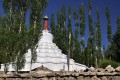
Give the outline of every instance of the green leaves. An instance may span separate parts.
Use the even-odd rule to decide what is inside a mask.
[[[85,12],[84,8],[82,4],[81,3],[79,9],[80,21],[80,35],[83,37],[85,34]]]
[[[4,64],[13,62],[14,63],[13,65],[16,70],[17,71],[23,68],[24,66],[25,60],[25,56],[24,56],[28,49],[31,48],[32,50],[32,55],[35,56],[36,54],[36,45],[40,36],[41,26],[41,22],[40,24],[42,17],[43,12],[45,9],[47,4],[47,0],[37,0],[33,1],[29,0],[16,0],[18,1],[10,0],[3,0],[3,7],[6,13],[6,15],[2,20],[1,18],[3,17],[0,17],[0,50],[1,55],[3,58],[1,57],[1,63],[3,63]],[[25,21],[26,19],[26,14],[29,9],[30,11],[30,27],[27,31],[27,26]],[[33,60],[37,59],[35,58],[37,57],[32,57]],[[35,22],[36,20],[36,24]],[[12,57],[9,57],[10,56]]]
[[[118,18],[117,19],[117,32],[120,33],[120,17]]]
[[[51,14],[50,24],[51,28],[51,32],[54,36],[55,34],[55,25],[54,14]]]
[[[109,9],[107,7],[105,13],[106,14],[107,22],[107,37],[110,44],[112,37],[112,33],[111,29],[112,31],[111,26],[110,13]]]
[[[113,60],[120,63],[120,59],[119,61],[120,55],[120,33],[118,32],[116,32],[115,35],[114,34],[112,40],[111,45],[109,45],[108,49],[105,55],[106,58],[109,59]]]
[[[101,32],[101,28],[100,17],[98,9],[96,9],[97,20],[95,25],[96,27],[96,33],[95,31],[96,35],[95,33],[96,38],[94,39],[96,39],[95,42],[96,42],[95,47],[97,48],[96,51],[96,58],[97,56],[96,67],[102,59],[102,49],[101,51],[102,45],[101,41],[102,39]]]

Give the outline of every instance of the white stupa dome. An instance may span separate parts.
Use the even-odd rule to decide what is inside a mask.
[[[47,30],[43,30],[42,32],[42,35],[38,42],[37,46],[38,44],[38,46],[36,50],[37,57],[36,62],[32,63],[32,67],[31,68],[34,69],[41,66],[47,67],[49,69],[54,71],[58,71],[62,69],[66,71],[68,70],[68,62],[67,55],[63,54],[61,50],[59,49],[55,43],[53,43],[53,35],[50,33],[49,32],[46,27],[45,29]],[[73,61],[75,60],[71,59],[68,61],[70,62],[69,65],[69,70],[71,71],[78,70],[82,70],[80,69],[85,70],[87,67],[86,66],[75,62]],[[19,71],[30,71],[31,54],[31,49],[29,49],[27,53],[25,55],[26,62],[24,68],[21,70]],[[13,70],[12,65],[10,65],[8,71],[13,71],[14,69]],[[4,71],[4,67],[2,65],[2,69],[0,69],[2,71]],[[47,16],[43,17],[48,19],[48,17]]]

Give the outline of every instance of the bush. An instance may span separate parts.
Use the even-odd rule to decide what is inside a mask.
[[[119,66],[120,66],[120,63],[110,60],[104,60],[100,62],[99,65],[100,68],[105,68],[109,65],[110,65],[115,68]]]

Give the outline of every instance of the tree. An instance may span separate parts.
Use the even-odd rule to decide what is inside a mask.
[[[74,51],[73,58],[76,62],[80,62],[81,61],[80,58],[80,43],[78,38],[79,32],[78,25],[79,27],[78,19],[78,15],[76,9],[74,9],[73,16],[74,16],[75,26],[75,31],[74,44]]]
[[[55,25],[54,14],[51,14],[50,24],[51,28],[51,32],[55,37]]]
[[[11,45],[11,48],[9,52],[10,52],[13,57],[12,58],[13,60],[11,61],[16,71],[17,71],[23,68],[25,66],[23,66],[25,61],[24,57],[24,53],[25,54],[27,50],[27,45],[26,47],[27,43],[26,38],[27,38],[26,33],[27,35],[27,28],[25,24],[25,17],[27,10],[29,7],[30,0],[25,0],[27,1],[21,0],[16,1],[10,0],[3,0],[3,4],[5,5],[3,5],[5,12],[6,10],[6,14],[8,14],[9,20],[9,25],[8,23],[9,27],[10,35],[9,34],[10,39],[9,37],[10,42],[9,45]]]
[[[120,55],[120,32],[115,32],[117,33],[113,36],[112,43],[112,47],[111,50],[112,48],[111,52],[113,53],[113,60],[120,63],[120,59],[119,61]]]
[[[9,38],[9,33],[10,33],[8,29],[9,29],[8,24],[7,26],[8,18],[9,17],[2,16],[4,17],[0,16],[0,64],[4,64],[5,68],[4,66],[4,71],[6,74],[8,67],[8,65],[10,61],[10,56],[8,52],[10,50],[9,47],[10,49],[9,41],[10,43]]]
[[[90,55],[90,60],[89,58],[90,62],[90,64],[89,62],[90,66],[95,66],[95,52],[94,54],[95,47],[94,43],[95,37],[94,33],[93,22],[92,18],[91,13],[92,6],[91,5],[90,0],[88,0],[88,14],[89,28],[89,32],[90,36],[89,34],[88,45],[89,47],[88,48],[90,52],[89,57]]]
[[[96,27],[96,66],[97,68],[99,63],[102,59],[102,54],[101,47],[102,49],[101,44],[102,44],[101,41],[102,37],[101,39],[101,28],[100,21],[100,17],[98,9],[96,11],[97,18]]]
[[[79,9],[80,21],[80,34],[82,38],[81,42],[82,46],[83,51],[85,47],[84,41],[85,29],[85,13],[84,8],[82,4],[81,3]]]
[[[80,22],[80,34],[82,38],[80,42],[81,42],[81,55],[83,56],[80,56],[84,59],[82,59],[82,63],[85,64],[85,61],[86,57],[84,52],[85,46],[84,40],[85,30],[85,12],[84,8],[82,4],[81,3],[79,8]]]
[[[16,72],[19,72],[17,71],[21,69],[25,66],[23,66],[25,61],[24,56],[25,52],[26,54],[27,49],[26,46],[27,48],[26,43],[27,45],[26,40],[27,40],[26,37],[26,33],[27,29],[25,25],[25,19],[26,11],[28,8],[28,6],[29,0],[23,1],[18,1],[20,0],[16,1],[8,0],[9,1],[3,0],[3,4],[4,4],[3,6],[5,11],[6,11],[7,16],[8,14],[8,23],[7,23],[9,30],[8,28],[9,33],[8,38],[9,36],[9,41],[8,39],[9,43],[8,46],[10,46],[9,49],[8,53],[10,53],[7,55],[12,55],[12,57],[10,59],[9,63],[13,64],[14,68],[15,68]]]
[[[68,9],[68,33],[72,32],[72,28],[71,21],[71,8],[69,4]]]
[[[115,34],[113,36],[110,44],[111,44],[109,48],[107,50],[105,56],[107,59],[111,59],[112,60],[120,63],[120,59],[119,61],[120,55],[120,35],[119,28],[117,28],[117,30]],[[120,23],[119,24],[119,20],[117,20],[117,27],[119,27]],[[112,54],[110,54],[111,51]]]
[[[57,24],[55,30],[54,42],[58,45],[58,46],[62,51],[62,47],[61,42],[62,44],[61,36],[64,34],[61,34],[61,13],[59,9],[57,12],[57,16],[56,14],[57,18]]]
[[[109,55],[110,56],[109,59],[111,59],[112,54],[111,49],[110,51],[111,47],[111,44],[110,44],[112,40],[112,35],[111,26],[110,13],[109,9],[107,7],[105,13],[106,14],[107,22],[107,35],[108,41],[109,45],[108,43],[108,48],[109,50],[107,52]]]
[[[117,32],[120,33],[120,17],[118,18],[117,19]]]
[[[107,31],[107,35],[109,43],[108,48],[105,53],[105,58],[107,59],[111,59],[112,60],[120,63],[120,59],[119,61],[120,55],[120,18],[117,18],[117,29],[116,33],[112,36],[111,27],[110,12],[108,8],[106,8],[106,12],[107,24],[108,30]]]
[[[37,46],[36,44],[37,44],[40,34],[41,29],[42,30],[41,26],[42,16],[43,12],[45,9],[47,5],[47,0],[42,0],[44,1],[38,0],[33,1],[29,0],[19,0],[15,1],[11,0],[3,0],[3,4],[4,4],[3,6],[6,13],[6,15],[7,13],[9,18],[9,22],[8,26],[9,25],[8,29],[10,32],[9,38],[10,42],[9,44],[11,48],[9,48],[10,50],[8,51],[12,54],[13,60],[11,61],[16,63],[14,64],[13,62],[14,67],[15,65],[16,71],[17,71],[23,67],[25,61],[24,56],[24,55],[29,47],[30,50],[31,48],[31,53],[32,55],[31,60],[31,64],[32,66],[32,62],[36,60],[35,54]],[[27,27],[25,23],[26,17],[26,13],[29,9],[30,13],[30,25],[28,29],[28,30],[27,32]]]
[[[74,9],[73,16],[74,16],[75,26],[75,38],[78,39],[79,32],[78,29],[79,24],[78,21],[78,15],[76,9]]]
[[[70,57],[73,57],[74,45],[74,38],[72,30],[72,26],[71,21],[72,16],[71,13],[72,15],[70,4],[68,7],[68,23],[67,27],[68,31],[67,35],[68,37],[67,36],[68,39],[67,39],[69,43],[69,36],[70,34],[71,36],[70,44],[67,45],[70,47]]]
[[[30,26],[28,34],[28,39],[29,41],[28,46],[31,51],[31,60],[30,64],[31,62],[30,68],[30,72],[31,74],[32,64],[32,63],[36,61],[36,55],[37,57],[36,53],[36,49],[38,45],[37,44],[40,37],[41,29],[42,31],[41,23],[40,23],[42,20],[42,16],[43,12],[45,9],[47,5],[47,0],[34,0],[36,1],[31,1],[30,8]]]
[[[109,9],[107,7],[105,13],[106,14],[107,22],[107,35],[108,41],[110,44],[112,37],[111,26],[110,13]]]
[[[61,36],[62,34],[61,39],[62,37],[61,42],[62,48],[61,48],[63,53],[66,54],[67,54],[68,43],[67,40],[68,42],[67,36],[66,23],[66,17],[67,19],[66,14],[66,9],[64,4],[61,9]]]

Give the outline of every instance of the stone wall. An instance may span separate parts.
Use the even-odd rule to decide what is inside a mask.
[[[106,69],[98,68],[100,69],[94,69],[92,68],[88,70],[84,71],[71,71],[73,72],[67,71],[63,71],[63,70],[56,72],[48,70],[40,70],[32,71],[32,73],[31,74],[27,73],[23,72],[25,73],[21,73],[17,74],[13,72],[9,72],[7,73],[8,74],[0,73],[0,80],[120,80],[120,67],[119,67],[115,69],[111,67],[106,67]]]
[[[110,72],[112,73],[108,72],[92,72],[88,71],[90,72],[55,72],[42,74],[34,73],[30,75],[28,74],[30,73],[16,74],[17,75],[14,74],[0,75],[0,80],[31,80],[29,79],[36,80],[120,80],[120,73],[118,72]]]

